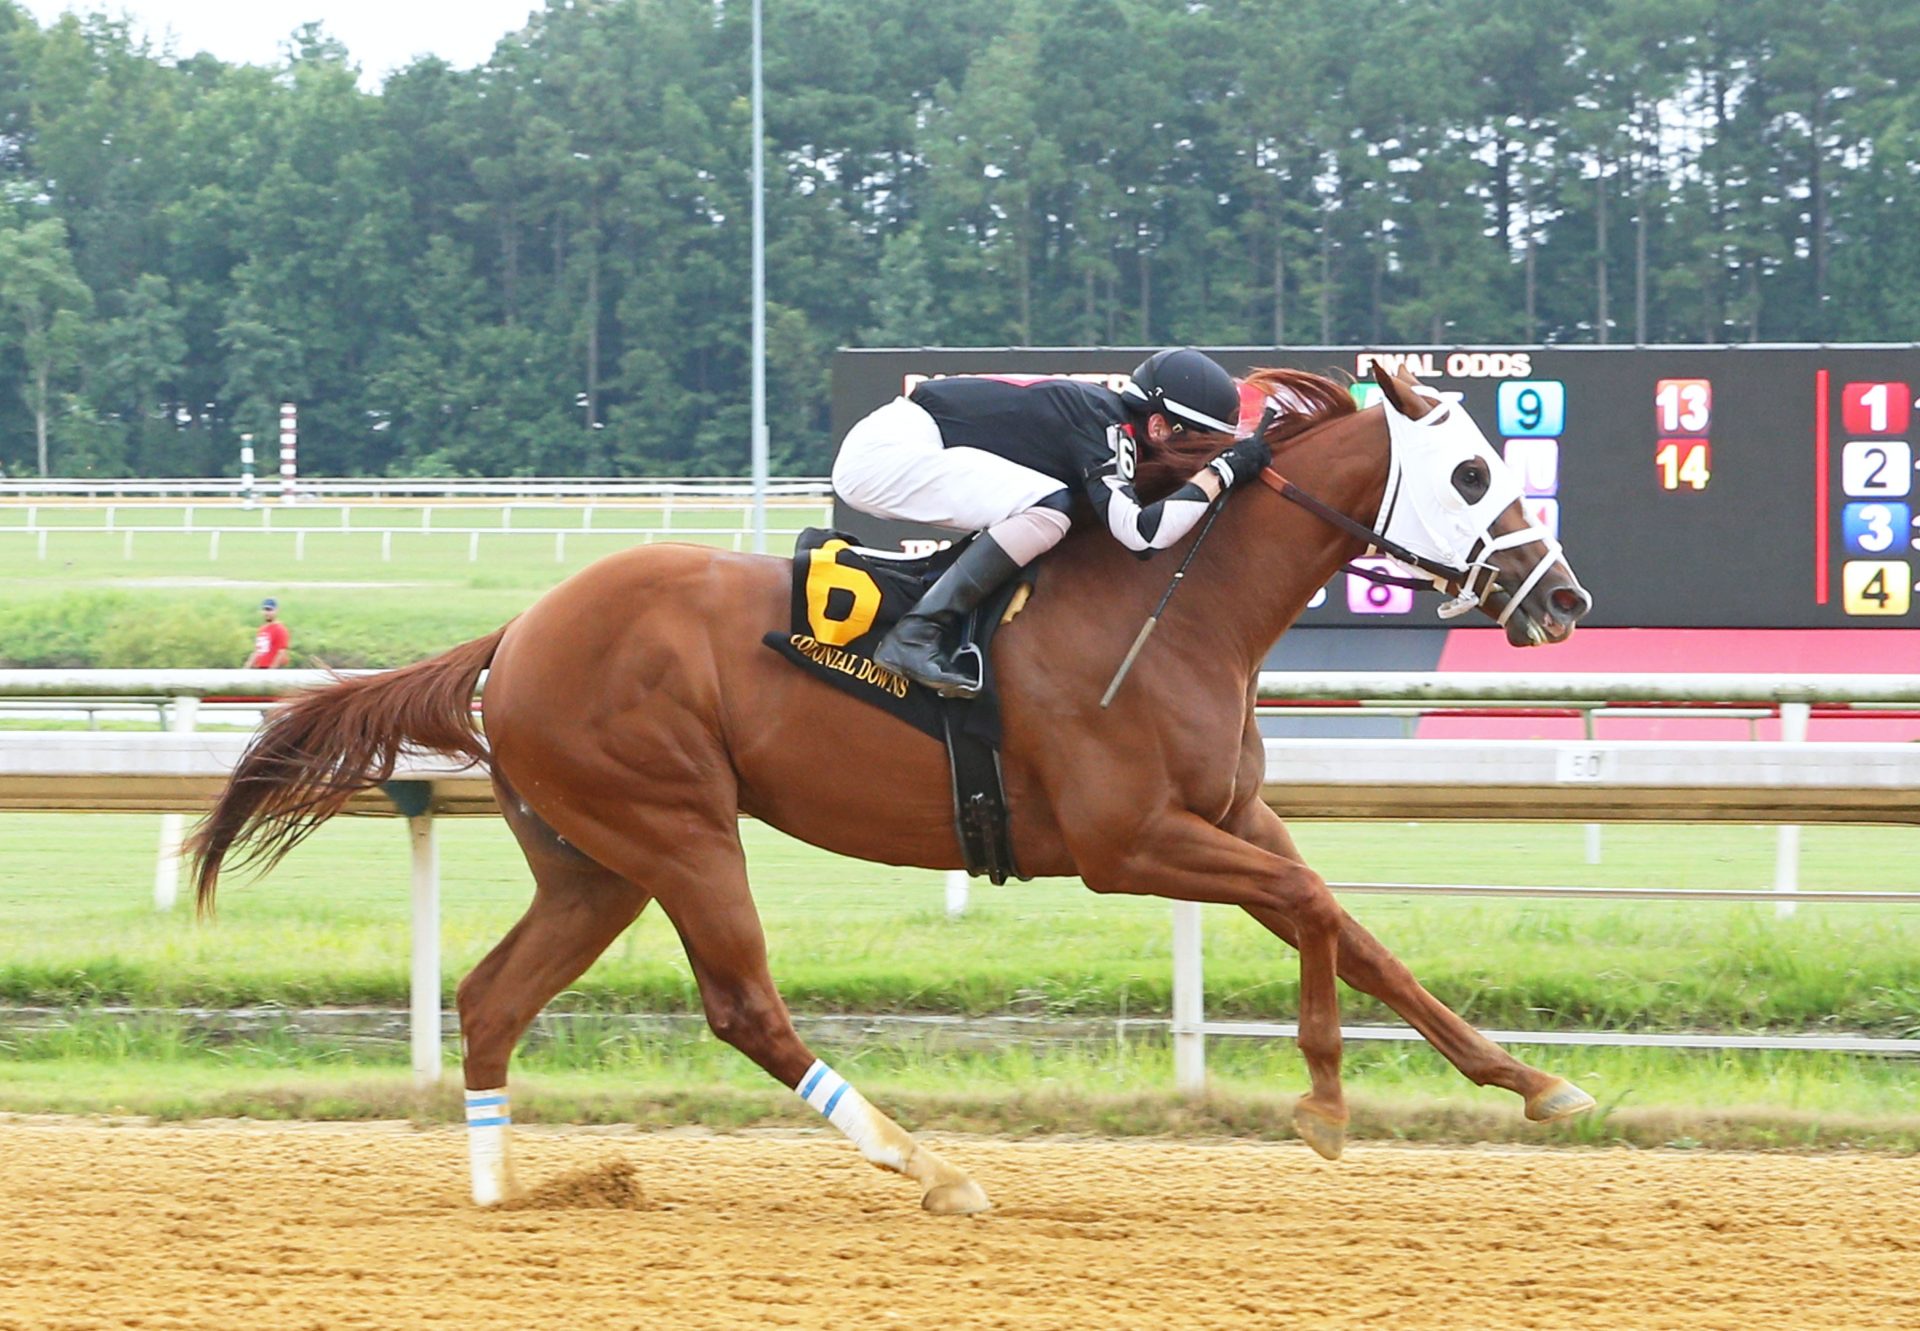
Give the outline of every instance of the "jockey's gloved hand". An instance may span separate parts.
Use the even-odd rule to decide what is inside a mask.
[[[1271,462],[1271,449],[1263,436],[1255,434],[1237,442],[1215,458],[1209,466],[1219,477],[1225,489],[1255,476]]]

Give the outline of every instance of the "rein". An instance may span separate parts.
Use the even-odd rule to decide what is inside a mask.
[[[1323,520],[1406,564],[1456,584],[1465,583],[1467,572],[1417,554],[1357,521],[1301,489],[1269,465],[1261,471],[1259,479],[1272,490]],[[1429,581],[1398,576],[1347,564],[1342,570],[1376,583],[1420,590],[1438,590]],[[1381,527],[1386,525],[1385,518],[1390,516],[1395,495],[1383,500]]]

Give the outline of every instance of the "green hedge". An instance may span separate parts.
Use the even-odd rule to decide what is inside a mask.
[[[0,599],[0,668],[232,668],[244,664],[259,622],[258,599],[229,592],[143,591],[138,594],[113,590],[73,590]],[[292,665],[346,668],[395,666],[423,658],[490,631],[511,617],[531,597],[523,592],[467,588],[450,595],[436,591],[332,590],[282,599],[292,635]]]

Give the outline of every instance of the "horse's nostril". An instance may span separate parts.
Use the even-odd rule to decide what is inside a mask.
[[[1555,589],[1550,593],[1549,601],[1554,611],[1563,618],[1569,620],[1578,619],[1590,609],[1590,600],[1582,590],[1571,586],[1563,586]]]

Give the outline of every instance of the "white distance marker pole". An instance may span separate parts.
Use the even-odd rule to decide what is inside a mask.
[[[180,858],[185,832],[185,814],[169,813],[161,815],[161,827],[154,890],[154,908],[162,913],[172,910],[177,900],[180,871]],[[195,731],[200,700],[197,696],[177,696],[173,699],[169,730],[175,734],[190,734]]]
[[[279,454],[282,504],[290,505],[296,502],[297,468],[297,436],[298,430],[297,405],[291,402],[281,404],[280,413]]]

